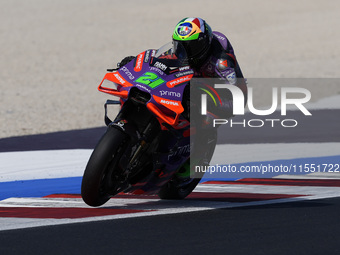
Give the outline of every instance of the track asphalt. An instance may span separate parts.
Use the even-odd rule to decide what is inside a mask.
[[[340,198],[327,199],[279,204],[186,213],[180,214],[146,217],[74,224],[5,231],[0,232],[1,248],[1,254],[141,254],[339,254],[340,250],[338,237],[340,236],[340,223],[338,219],[340,208]]]
[[[0,231],[0,254],[175,254],[325,254],[339,254],[340,221],[338,219],[340,208],[340,197],[315,200],[306,200],[281,203],[218,209],[202,211],[120,219],[49,226]],[[79,130],[40,135],[0,139],[0,151],[23,151],[36,150],[92,148],[106,128],[95,128],[97,129]],[[296,130],[290,135],[285,133],[293,142],[304,142],[307,138],[314,142],[320,142],[339,141],[339,122],[334,120],[335,115],[339,116],[337,111],[333,111],[330,115],[320,110],[317,114],[323,120],[314,123],[309,130],[309,134]],[[236,140],[232,134],[222,143],[256,143],[276,134],[263,132],[258,136],[254,135],[253,129],[242,130],[243,139]],[[317,137],[312,134],[320,133],[320,128],[328,122],[328,131]],[[282,142],[283,137],[278,136],[272,143]],[[310,124],[308,119],[301,125]],[[249,141],[248,136],[257,138]]]

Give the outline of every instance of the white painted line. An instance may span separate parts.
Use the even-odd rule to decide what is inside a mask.
[[[279,194],[284,194],[307,195],[298,197],[237,203],[215,201],[199,200],[175,200],[143,199],[123,199],[119,198],[110,200],[103,208],[117,209],[148,210],[156,210],[144,212],[114,215],[73,219],[44,219],[0,218],[0,230],[19,229],[31,227],[47,226],[64,224],[89,222],[105,220],[124,219],[138,217],[172,214],[184,213],[226,208],[230,208],[261,205],[320,199],[340,197],[340,187],[309,187],[287,186],[249,185],[223,185],[201,184],[194,190],[197,192],[212,192],[227,193],[231,192],[240,193]],[[12,198],[1,201],[0,206],[17,206],[21,207],[25,206],[30,207],[34,206],[65,207],[88,208],[79,198],[42,198]]]
[[[228,144],[218,145],[215,150],[213,157],[211,161],[211,165],[218,164],[234,164],[250,162],[257,162],[278,160],[317,157],[335,156],[340,155],[340,143],[335,142],[333,143],[286,143],[264,144],[241,144],[237,145],[233,144]]]
[[[226,208],[230,208],[262,205],[292,202],[320,199],[330,198],[340,196],[340,194],[336,195],[332,194],[320,194],[318,195],[307,196],[301,197],[289,198],[269,200],[258,201],[239,203],[217,202],[204,201],[200,202],[200,206],[188,205],[188,201],[184,201],[180,206],[173,208],[169,208],[161,210],[145,212],[126,214],[112,215],[108,216],[92,217],[76,219],[22,219],[0,218],[0,231],[4,230],[29,228],[34,227],[47,226],[67,224],[76,223],[81,223],[99,221],[107,220],[124,219],[149,216],[164,215],[185,213],[218,209]]]
[[[23,180],[45,179],[71,177],[77,177],[82,176],[88,160],[93,150],[48,150],[46,151],[7,152],[0,153],[0,182],[5,182]],[[284,159],[292,159],[308,157],[323,157],[340,155],[340,143],[279,143],[277,144],[263,144],[217,145],[211,164],[232,164],[252,162],[268,161]]]
[[[4,152],[0,153],[0,182],[5,182],[21,180],[46,179],[57,178],[82,176],[88,160],[93,150],[47,150],[45,151],[34,151],[12,152]]]

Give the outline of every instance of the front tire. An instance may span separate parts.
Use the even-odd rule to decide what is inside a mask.
[[[111,191],[113,183],[112,182],[112,175],[115,171],[119,171],[118,164],[120,157],[123,152],[124,144],[127,138],[126,134],[122,131],[113,127],[109,127],[96,146],[88,162],[83,176],[81,188],[81,194],[84,202],[90,206],[96,207],[105,204],[115,192],[114,187]]]

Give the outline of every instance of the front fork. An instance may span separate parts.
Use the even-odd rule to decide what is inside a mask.
[[[150,145],[157,135],[159,134],[160,130],[159,122],[157,120],[149,111],[144,105],[139,105],[132,102],[128,100],[122,106],[120,111],[113,122],[108,116],[107,106],[112,105],[121,104],[120,101],[111,100],[107,100],[104,106],[105,108],[105,122],[107,126],[116,128],[120,129],[130,137],[130,145],[129,145],[126,153],[130,155],[122,162],[127,177],[134,172],[134,167],[138,166],[140,160],[143,154],[149,150],[153,151],[153,147],[149,149]]]
[[[110,120],[107,114],[107,105],[116,104],[120,104],[120,101],[108,100],[105,105],[105,121],[108,126],[120,129],[130,137],[130,141],[125,154],[120,161],[120,164],[125,170],[122,177],[130,187],[132,183],[137,183],[143,180],[148,180],[149,185],[147,189],[152,189],[151,184],[155,189],[171,178],[174,172],[188,159],[184,152],[187,144],[183,139],[183,130],[175,130],[171,125],[163,124],[169,131],[162,131],[159,123],[155,116],[143,105],[137,105],[133,102],[128,100],[123,104],[121,109],[114,121]],[[150,159],[152,162],[152,167],[150,167]],[[150,175],[153,171],[154,175]]]

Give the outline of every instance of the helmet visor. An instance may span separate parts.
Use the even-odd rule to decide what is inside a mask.
[[[174,52],[178,58],[183,56],[188,57],[190,59],[194,57],[198,57],[200,55],[205,51],[206,51],[209,46],[209,41],[204,38],[200,38],[197,40],[180,41],[174,40]]]
[[[177,58],[183,60],[187,60],[188,58],[187,52],[182,43],[182,42],[174,40],[173,43],[173,51]]]

